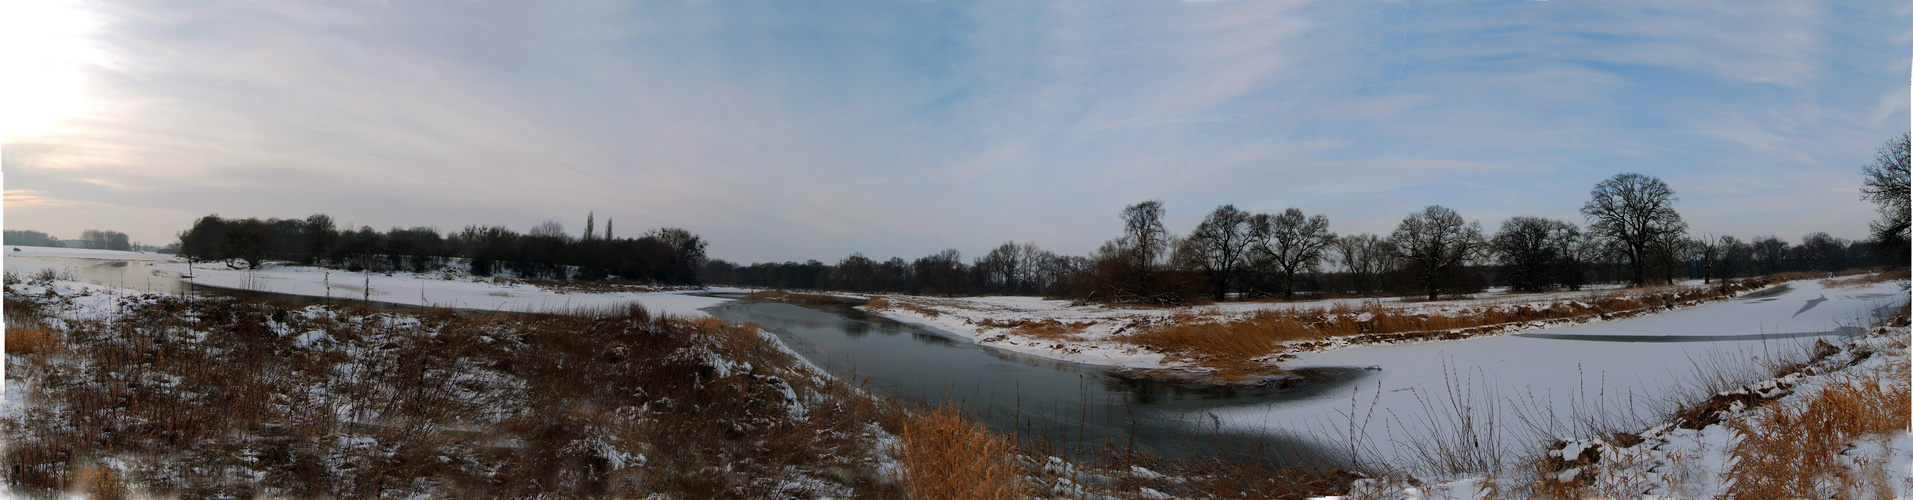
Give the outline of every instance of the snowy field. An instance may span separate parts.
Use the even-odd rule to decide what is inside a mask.
[[[699,317],[708,316],[699,310],[728,300],[692,295],[685,291],[660,292],[564,293],[530,285],[445,273],[355,273],[311,267],[269,264],[258,270],[235,270],[218,263],[192,264],[190,281],[206,286],[315,297],[351,300],[368,298],[373,301],[409,305],[520,312],[562,311],[619,307],[635,301],[654,311],[672,315]],[[134,262],[167,276],[186,276],[189,272],[186,262],[168,255],[117,251],[22,246],[6,248],[5,269],[25,275],[44,269],[60,270],[117,261]],[[141,289],[140,281],[121,283],[126,288]]]
[[[1673,410],[1669,404],[1692,394],[1698,381],[1724,374],[1757,377],[1769,361],[1804,358],[1818,339],[1844,343],[1847,334],[1866,330],[1872,310],[1906,303],[1905,282],[1890,282],[1851,288],[1827,288],[1814,281],[1791,282],[1783,292],[1624,320],[1550,329],[1540,332],[1417,344],[1354,346],[1325,352],[1305,353],[1286,364],[1290,367],[1368,367],[1372,375],[1348,389],[1310,400],[1219,410],[1190,419],[1214,420],[1220,427],[1257,432],[1303,431],[1358,442],[1365,451],[1391,463],[1414,463],[1431,439],[1457,435],[1473,435],[1502,450],[1520,450],[1556,438],[1572,438],[1587,434],[1589,424],[1641,428]]]

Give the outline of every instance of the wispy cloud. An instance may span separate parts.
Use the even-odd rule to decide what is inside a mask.
[[[1857,238],[1870,214],[1836,192],[1873,147],[1906,124],[1905,7],[1827,7],[1817,3],[1487,2],[1454,4],[1314,1],[1143,3],[985,1],[973,3],[863,2],[798,6],[774,2],[606,3],[88,3],[66,10],[98,26],[50,34],[82,49],[48,56],[83,88],[83,107],[56,109],[29,132],[9,131],[4,144],[11,226],[62,232],[111,226],[157,242],[202,214],[294,216],[320,211],[372,226],[501,223],[523,229],[546,218],[615,217],[622,229],[682,225],[710,238],[719,257],[755,260],[919,255],[950,246],[972,251],[1012,238],[1079,254],[1114,235],[1120,206],[1153,197],[1170,201],[1173,221],[1190,223],[1218,204],[1325,212],[1341,231],[1385,231],[1410,210],[1439,202],[1480,218],[1538,214],[1575,220],[1581,192],[1621,170],[1662,175],[1684,194],[1695,225],[1788,234],[1820,229]],[[1799,206],[1761,226],[1740,215],[1779,203]],[[116,210],[76,210],[55,200],[100,200]],[[1733,182],[1739,176],[1796,179],[1785,183]]]

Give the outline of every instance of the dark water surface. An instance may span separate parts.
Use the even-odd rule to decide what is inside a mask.
[[[1238,388],[1190,385],[1125,377],[1109,368],[1059,361],[975,344],[964,337],[925,326],[897,322],[844,305],[818,306],[739,300],[704,309],[715,317],[734,322],[756,322],[813,363],[841,378],[860,383],[884,395],[930,404],[953,402],[997,431],[1050,442],[1069,452],[1090,451],[1107,444],[1136,447],[1167,456],[1226,454],[1251,455],[1288,462],[1320,455],[1316,444],[1306,436],[1271,434],[1244,435],[1219,432],[1216,423],[1201,417],[1207,409],[1316,398],[1357,381],[1367,371],[1356,368],[1327,368],[1307,374],[1308,382],[1287,388]]]

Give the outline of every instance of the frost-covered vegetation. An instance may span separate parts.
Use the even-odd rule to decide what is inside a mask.
[[[881,402],[810,369],[752,326],[652,316],[638,307],[581,315],[476,315],[440,310],[422,314],[396,314],[355,307],[289,307],[280,303],[188,298],[12,278],[5,299],[8,369],[4,475],[14,495],[86,490],[103,499],[126,494],[197,497],[517,497],[538,495],[713,497],[895,497],[899,487],[886,470],[884,407]]]

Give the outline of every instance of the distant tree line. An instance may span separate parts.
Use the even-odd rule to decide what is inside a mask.
[[[107,230],[88,229],[83,231],[77,241],[80,248],[108,250],[133,250],[133,244],[126,233]],[[4,230],[4,245],[58,247],[69,245],[62,240],[43,232],[30,230]]]
[[[635,238],[613,237],[610,220],[602,236],[594,234],[592,216],[587,217],[587,230],[581,239],[566,235],[562,223],[547,221],[522,234],[501,226],[471,226],[444,235],[432,227],[394,228],[387,230],[339,228],[332,217],[319,213],[302,219],[226,219],[215,214],[198,219],[190,228],[178,234],[177,253],[194,262],[221,262],[233,268],[255,268],[270,260],[354,270],[430,272],[456,264],[481,277],[502,274],[523,278],[600,280],[619,279],[667,284],[698,284],[698,271],[705,266],[706,242],[685,229],[665,228],[649,231]]]
[[[1835,271],[1879,265],[1905,266],[1905,260],[1879,260],[1875,241],[1849,241],[1818,232],[1807,235],[1796,245],[1772,235],[1746,241],[1731,236],[1693,235],[1672,204],[1679,200],[1665,181],[1628,172],[1597,183],[1581,212],[1588,226],[1543,217],[1511,216],[1492,234],[1448,208],[1436,205],[1406,216],[1391,234],[1336,235],[1326,216],[1291,208],[1275,213],[1250,213],[1227,204],[1213,210],[1188,235],[1178,236],[1167,231],[1163,203],[1152,200],[1125,207],[1119,215],[1124,233],[1087,256],[1062,256],[1028,243],[1007,243],[967,263],[954,248],[910,261],[898,257],[879,262],[856,253],[832,265],[817,261],[741,265],[712,259],[704,269],[705,282],[759,287],[902,293],[926,295],[1023,294],[1128,303],[1184,303],[1197,298],[1266,297],[1291,298],[1299,294],[1414,294],[1429,298],[1478,291],[1488,286],[1507,286],[1517,291],[1576,290],[1589,283],[1666,283],[1682,279],[1714,280],[1793,271]],[[1898,204],[1905,205],[1905,166],[1900,166]],[[1904,209],[1898,223],[1904,239]]]

